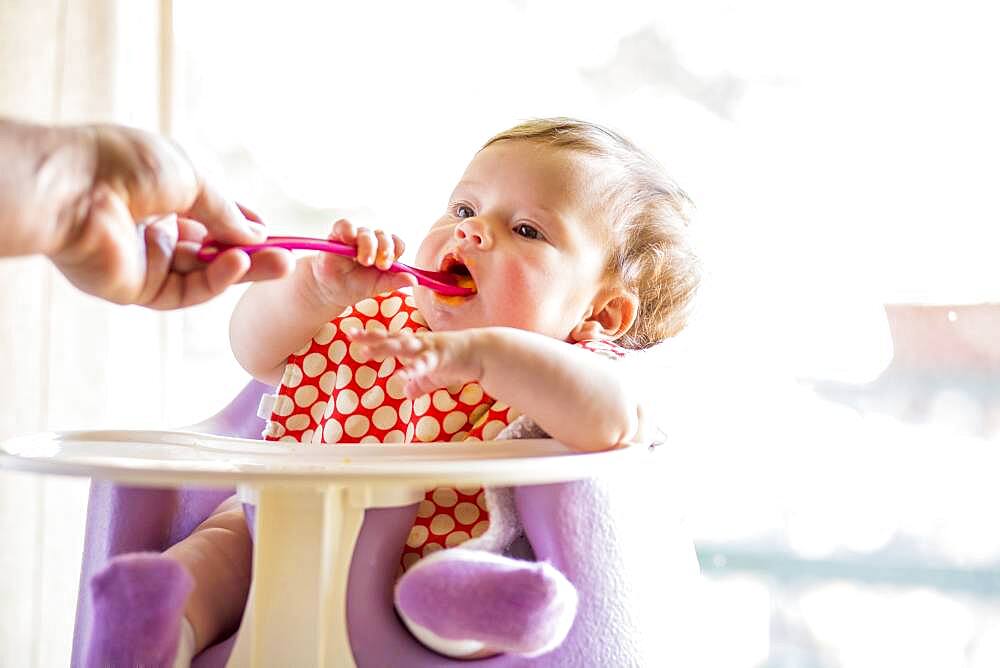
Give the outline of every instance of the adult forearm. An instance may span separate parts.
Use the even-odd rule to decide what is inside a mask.
[[[481,384],[487,393],[514,406],[527,414],[553,437],[571,447],[582,450],[606,449],[642,438],[642,410],[623,365],[603,358],[593,353],[541,335],[514,329],[491,328],[479,331],[490,340],[483,347]]]
[[[0,119],[0,257],[52,252],[59,247],[63,236],[86,201],[94,180],[96,165],[96,153],[92,137],[85,129],[68,127],[57,128]]]

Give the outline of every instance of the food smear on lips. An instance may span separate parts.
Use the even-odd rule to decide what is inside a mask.
[[[441,263],[441,270],[450,273],[456,277],[456,283],[459,287],[472,289],[473,293],[466,295],[444,295],[440,293],[435,293],[435,298],[440,302],[452,305],[458,304],[470,298],[476,294],[476,284],[469,271],[470,263],[466,264],[452,254],[448,254]]]

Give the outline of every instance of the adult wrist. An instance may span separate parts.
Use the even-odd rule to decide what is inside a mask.
[[[96,165],[94,144],[83,127],[58,127],[0,119],[0,148],[5,155],[16,156],[4,165],[4,172],[0,177],[0,239],[3,243],[5,255],[39,254],[52,255],[64,247],[68,230],[80,216],[78,211],[87,199],[94,180]]]
[[[44,129],[48,136],[42,139],[37,171],[38,181],[42,185],[38,194],[43,207],[51,209],[47,213],[51,222],[51,233],[42,252],[51,257],[63,251],[72,244],[89,214],[91,198],[97,179],[98,156],[96,134],[90,126],[68,126]]]

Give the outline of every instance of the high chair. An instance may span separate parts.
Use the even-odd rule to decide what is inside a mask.
[[[526,538],[538,560],[547,560],[571,581],[579,593],[579,608],[572,630],[558,649],[534,658],[503,655],[471,662],[449,659],[424,648],[407,630],[394,611],[393,592],[401,550],[414,520],[417,504],[366,509],[347,575],[346,618],[351,657],[339,657],[322,665],[355,665],[363,668],[483,665],[488,668],[515,666],[602,667],[689,665],[689,629],[684,628],[690,605],[690,586],[698,576],[693,546],[676,521],[676,509],[664,493],[669,491],[655,473],[658,452],[642,448],[625,473],[606,478],[516,486],[514,494]],[[189,534],[224,499],[233,493],[232,489],[164,489],[122,486],[94,479],[91,487],[76,620],[72,666],[84,665],[85,643],[91,624],[89,580],[113,555],[137,551],[163,550]],[[261,395],[272,389],[253,381],[219,414],[189,429],[196,432],[258,439],[264,424],[255,414]],[[193,666],[204,668],[227,665],[238,633],[196,656]]]

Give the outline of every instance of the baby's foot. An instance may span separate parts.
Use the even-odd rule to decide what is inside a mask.
[[[503,652],[534,656],[553,650],[563,641],[573,623],[577,605],[577,591],[562,574],[547,563],[516,560],[486,552],[454,548],[439,551],[419,561],[405,573],[396,585],[395,599],[397,610],[413,634],[427,646],[449,656],[478,656],[490,653]]]
[[[106,567],[92,578],[93,619],[86,666],[171,666],[177,652],[185,603],[193,587],[193,580],[186,570],[177,562],[159,553],[148,552],[121,555],[111,559]]]

